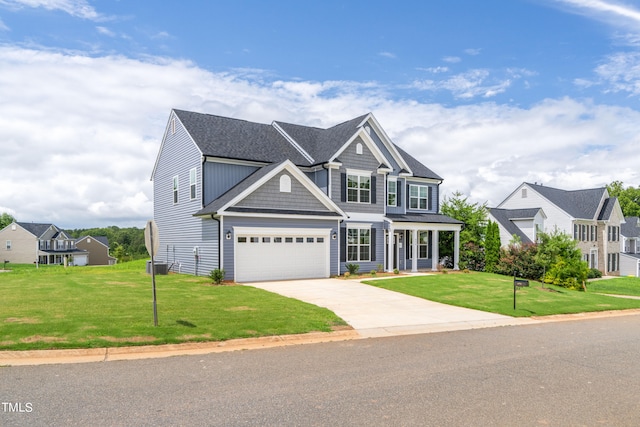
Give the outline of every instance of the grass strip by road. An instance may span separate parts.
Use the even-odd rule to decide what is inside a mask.
[[[513,309],[514,290],[512,277],[486,273],[472,272],[471,273],[439,274],[367,281],[362,282],[370,285],[426,299],[447,304],[517,317],[543,316],[548,315],[630,309],[640,308],[640,300],[626,299],[601,295],[594,293],[592,284],[588,284],[588,292],[574,291],[559,287],[530,281],[530,287],[518,288],[516,298],[516,310]],[[619,279],[610,279],[611,287]],[[635,279],[636,283],[640,287],[640,279]]]
[[[150,276],[145,274],[145,261],[134,262],[105,267],[57,267],[11,266],[12,271],[0,273],[0,350],[20,350],[105,347],[230,340],[228,339],[327,331],[346,323],[329,310],[248,286],[213,286],[209,278],[175,274],[156,276],[158,327],[153,326],[152,284]]]

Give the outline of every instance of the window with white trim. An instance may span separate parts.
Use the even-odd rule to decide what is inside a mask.
[[[11,240],[6,240],[6,250],[11,250],[12,248],[12,244]]]
[[[347,228],[347,261],[371,261],[371,228]]]
[[[196,168],[192,168],[190,171],[190,199],[192,200],[196,198],[196,180],[197,172]]]
[[[429,231],[420,231],[418,234],[418,259],[429,259]],[[410,230],[409,235],[409,259],[413,258],[412,250],[413,252],[413,234]]]
[[[409,209],[416,209],[425,210],[429,209],[429,186],[411,184],[409,187]]]
[[[360,203],[370,203],[371,197],[371,176],[369,175],[347,174],[347,202]]]
[[[178,202],[179,179],[179,177],[178,176],[174,176],[173,179],[173,204],[177,204]]]
[[[387,181],[387,206],[393,207],[397,206],[397,181],[395,180],[391,180],[391,179]]]

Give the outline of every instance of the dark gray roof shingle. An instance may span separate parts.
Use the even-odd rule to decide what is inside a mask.
[[[621,231],[620,229],[622,235],[628,238],[640,238],[640,234],[639,217],[625,217],[626,222],[621,224]]]
[[[570,191],[558,189],[541,185],[526,183],[529,186],[550,201],[576,219],[597,219],[600,214],[598,210],[601,201],[606,191],[606,187],[581,190],[574,190]]]
[[[23,228],[37,237],[41,237],[49,228],[53,226],[53,224],[47,223],[35,223],[19,222],[15,222]]]
[[[453,224],[463,224],[463,222],[442,214],[432,214],[427,213],[423,214],[387,214],[386,217],[390,220],[394,222],[405,222],[428,223]]]
[[[520,219],[529,219],[534,218],[536,214],[540,211],[540,208],[518,209],[508,209],[490,208],[489,211],[496,221],[511,235],[515,235],[519,237],[522,243],[532,243],[531,239],[517,226],[513,222],[513,220]],[[508,242],[502,242],[503,245]]]

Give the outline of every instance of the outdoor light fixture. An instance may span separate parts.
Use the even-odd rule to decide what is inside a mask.
[[[335,240],[337,239],[337,233],[334,231],[332,234],[332,239]]]
[[[226,235],[226,239],[229,240],[231,239],[231,231],[227,231]]]

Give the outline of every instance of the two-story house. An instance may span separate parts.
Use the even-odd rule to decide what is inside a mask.
[[[87,265],[88,252],[77,248],[75,239],[53,224],[18,222],[13,222],[0,231],[0,240],[3,244],[0,248],[0,261],[8,261],[14,263],[58,264],[81,265]]]
[[[524,182],[496,208],[490,210],[489,218],[499,224],[502,246],[509,245],[508,236],[516,235],[524,242],[537,242],[537,231],[552,232],[556,229],[573,237],[590,267],[598,269],[605,275],[620,275],[620,227],[625,221],[617,198],[609,196],[606,187],[570,191]]]
[[[348,263],[359,264],[361,273],[381,268],[387,271],[438,267],[439,232],[454,232],[455,265],[457,269],[459,234],[462,223],[439,213],[439,186],[443,179],[393,143],[372,114],[367,114],[326,129],[276,122],[266,124],[172,109],[151,177],[154,188],[154,218],[159,230],[160,247],[156,261],[168,263],[171,270],[206,276],[216,267],[226,271],[226,279],[240,282],[263,280],[327,277],[344,273]]]
[[[109,239],[105,236],[83,236],[75,240],[76,248],[86,251],[90,254],[87,261],[87,265],[113,265],[117,263],[117,259],[109,255]]]

